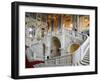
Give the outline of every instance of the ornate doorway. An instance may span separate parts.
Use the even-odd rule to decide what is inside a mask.
[[[60,51],[61,45],[60,40],[56,37],[52,37],[51,40],[51,59],[52,57],[61,56],[61,52]]]

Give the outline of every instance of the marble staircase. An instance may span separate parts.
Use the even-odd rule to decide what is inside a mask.
[[[90,59],[89,52],[89,48],[88,51],[87,51],[85,56],[83,58],[79,63],[79,65],[89,65],[90,63]]]

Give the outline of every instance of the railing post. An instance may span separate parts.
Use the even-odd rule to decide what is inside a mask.
[[[71,54],[71,65],[73,65],[73,54]]]

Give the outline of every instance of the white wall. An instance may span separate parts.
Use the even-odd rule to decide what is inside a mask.
[[[0,3],[0,38],[1,36],[0,41],[0,81],[12,81],[14,80],[10,78],[10,70],[11,66],[10,68],[11,62],[10,64],[11,60],[11,5],[10,5],[12,1],[15,1],[13,0],[1,0]],[[99,6],[99,9],[98,8],[99,12],[97,13],[100,14],[100,8],[99,4],[100,6],[100,0],[20,0],[23,1],[28,1],[33,2],[31,1],[39,2],[43,2],[48,3],[46,2],[53,3],[65,4],[84,5],[88,5],[93,6],[91,5],[98,6]],[[59,77],[53,78],[47,78],[35,79],[35,81],[63,81],[61,80],[66,81],[99,81],[100,79],[100,74],[96,75],[92,75],[76,76],[71,76],[63,77],[57,78]],[[26,79],[26,81],[33,81],[33,79]],[[98,20],[99,20],[98,22],[100,22],[100,15],[99,15]],[[98,30],[100,30],[100,23],[99,23]],[[99,59],[100,58],[100,55],[100,54],[99,54],[98,55]],[[100,64],[99,62],[99,67],[100,69]],[[99,36],[99,40],[100,42],[100,38]],[[100,44],[100,43],[98,44],[99,46]],[[98,61],[100,62],[100,59],[99,60]],[[100,49],[99,51],[99,52],[100,53]],[[98,47],[100,48],[100,46]],[[99,33],[100,35],[100,32]]]

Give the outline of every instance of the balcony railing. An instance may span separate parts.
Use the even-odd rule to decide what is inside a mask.
[[[51,58],[47,60],[45,60],[45,65],[50,65],[48,64],[53,65],[72,65],[72,58],[73,58],[72,54],[68,54],[64,56],[58,56]]]
[[[58,56],[48,59],[44,61],[45,63],[38,64],[33,67],[42,67],[55,66],[66,66],[64,65],[71,66],[73,62],[72,58],[73,60],[73,55],[71,54],[67,54],[69,55],[62,56]]]

